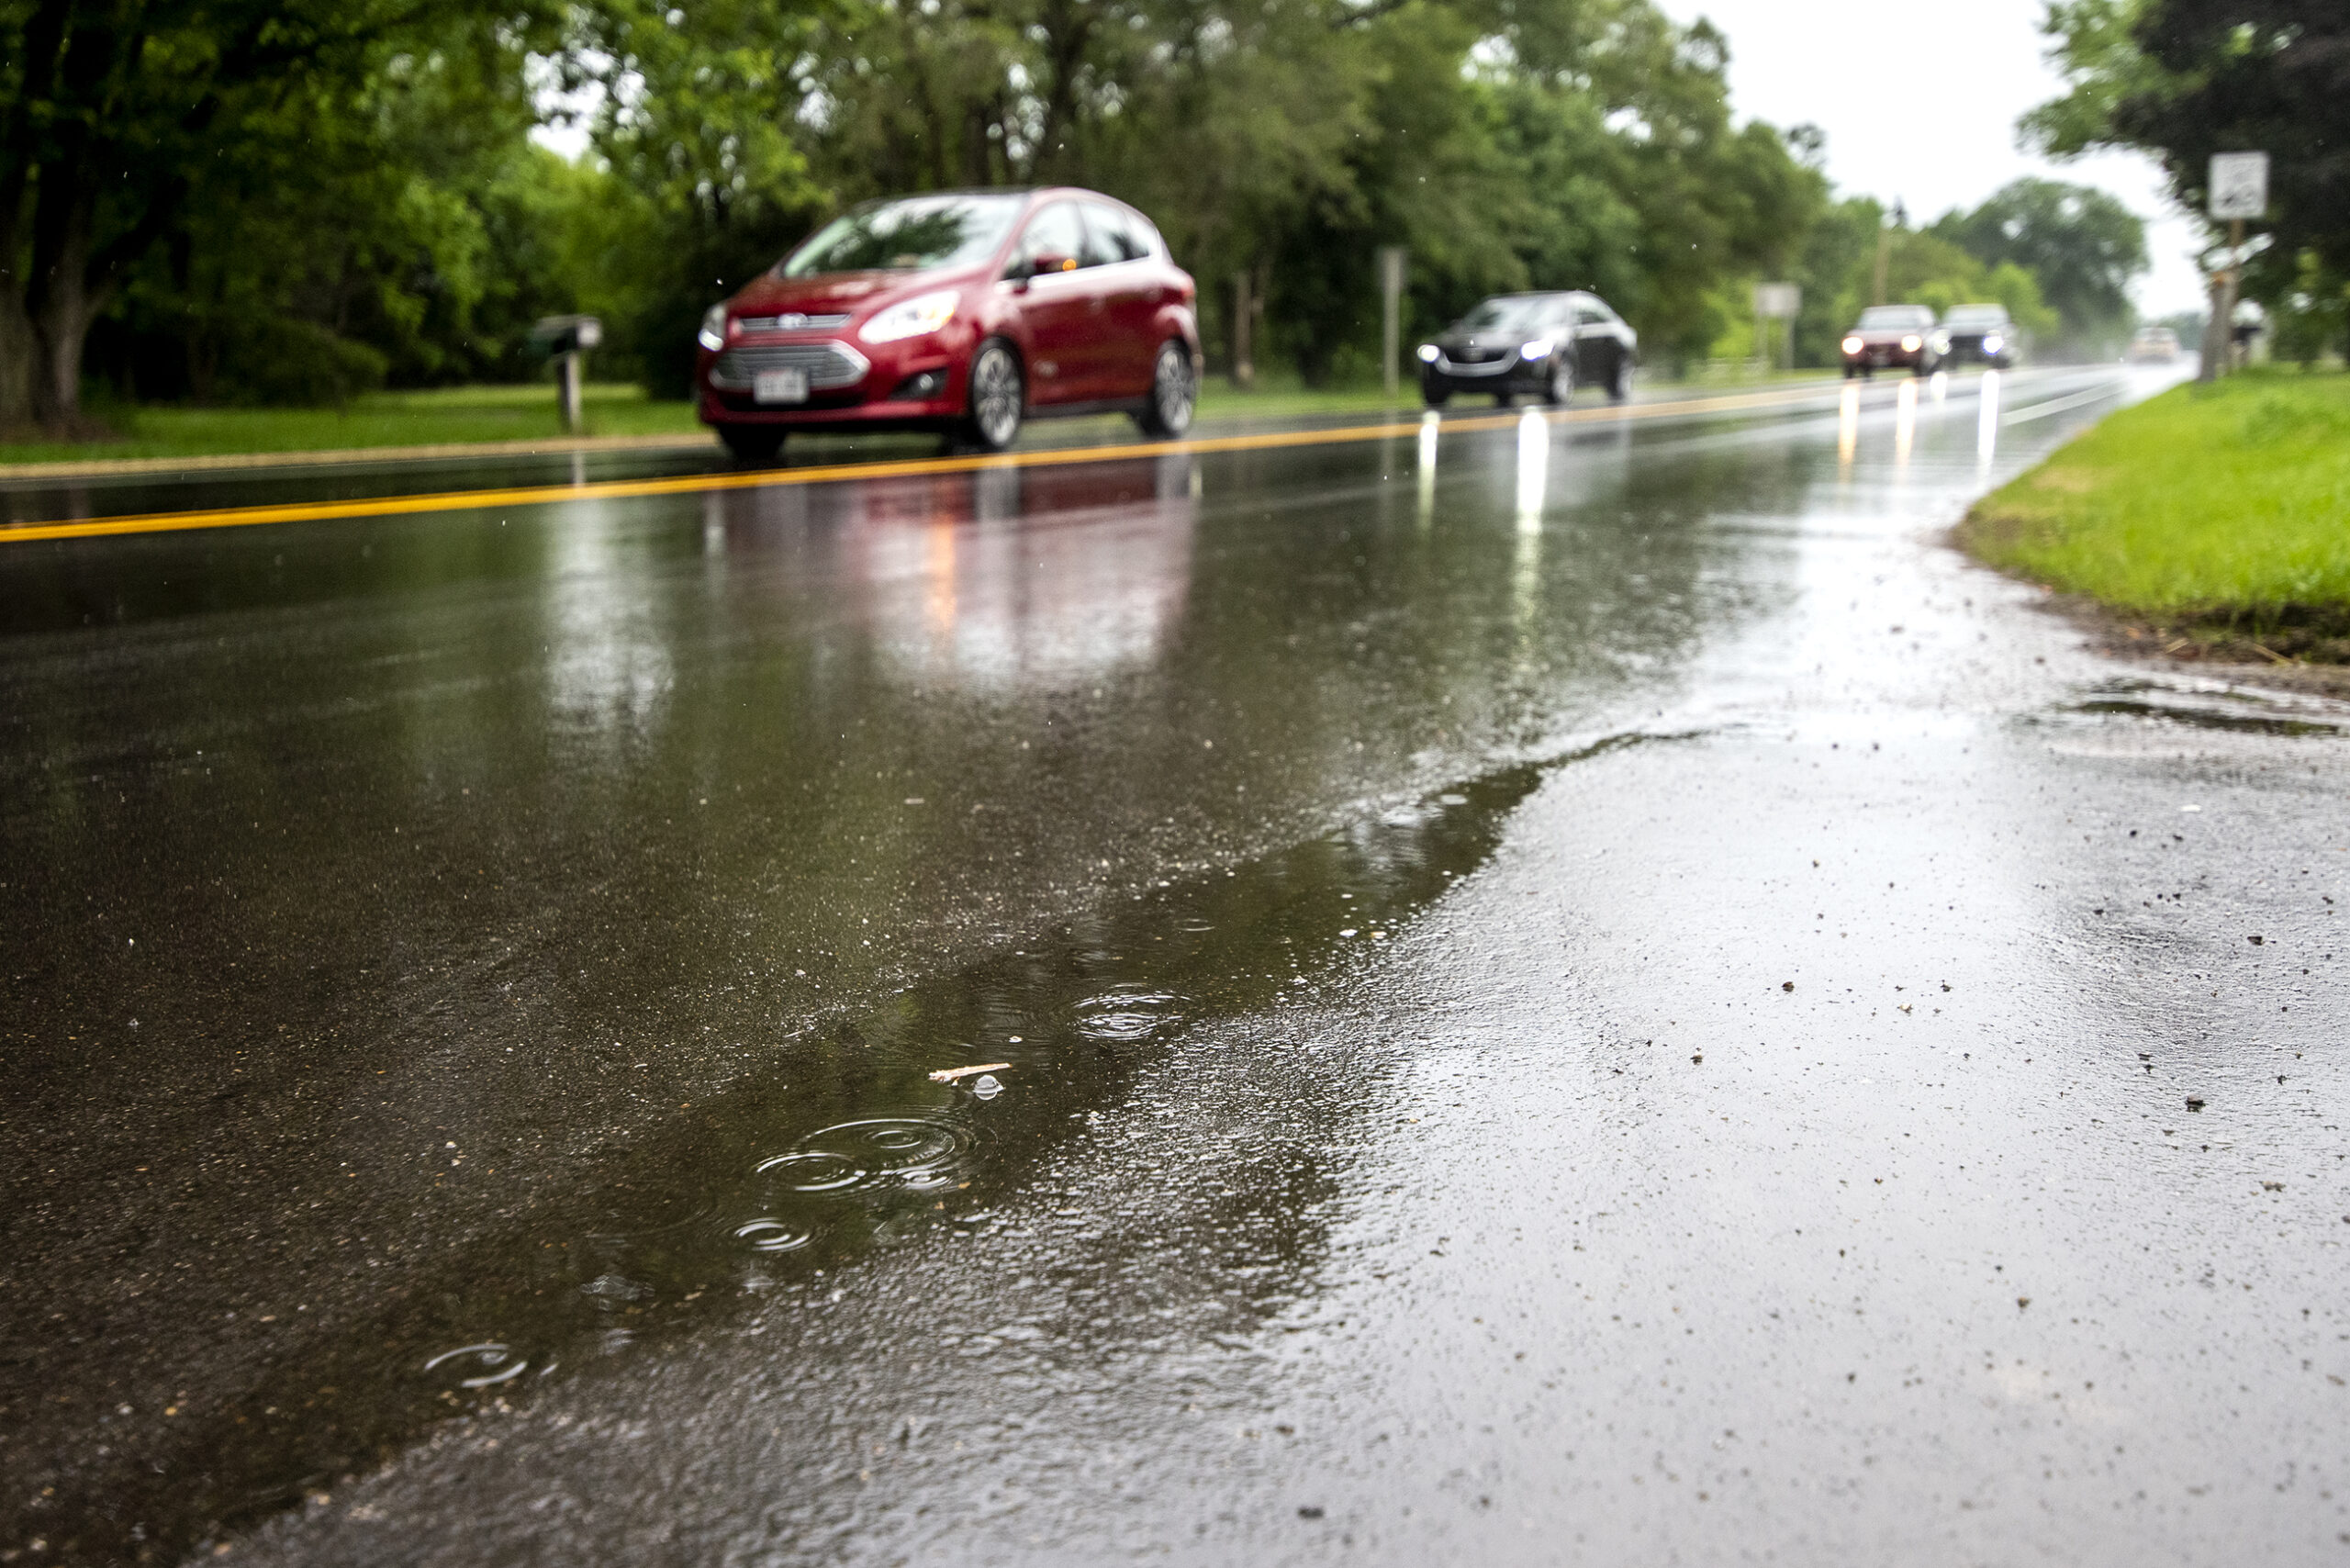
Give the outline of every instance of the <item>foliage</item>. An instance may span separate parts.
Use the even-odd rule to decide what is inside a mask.
[[[2148,264],[2143,222],[2109,194],[2089,187],[2026,177],[2011,183],[1971,212],[1953,211],[1932,225],[1932,232],[1960,247],[1989,268],[2010,265],[2028,270],[2068,337],[2084,345],[2106,343],[2126,332],[2133,318],[2128,287]]]
[[[2350,510],[2350,375],[2253,373],[2204,387],[2183,386],[2113,416],[1980,505],[1966,527],[1967,542],[1994,564],[2132,611],[2155,616],[2207,618],[2255,629],[2350,622],[2350,533],[2340,521]]]
[[[2350,267],[2350,9],[2336,0],[2054,0],[2044,26],[2070,91],[2024,118],[2026,140],[2061,157],[2107,146],[2143,149],[2160,160],[2177,199],[2194,211],[2206,207],[2209,162],[2214,152],[2260,149],[2272,156],[2270,216],[2264,226],[2275,241],[2250,269],[2246,293],[2272,302],[2297,286],[2304,252],[2337,274]]]
[[[1072,182],[1112,191],[1150,213],[1202,285],[1201,317],[1213,356],[1229,343],[1233,276],[1245,272],[1266,311],[1259,358],[1320,385],[1370,374],[1378,348],[1374,254],[1391,243],[1411,252],[1407,330],[1431,330],[1488,292],[1593,287],[1633,320],[1652,365],[1704,354],[1744,323],[1750,281],[1786,278],[1805,286],[1801,353],[1818,364],[1869,290],[1880,211],[1830,196],[1816,131],[1736,121],[1727,90],[1728,43],[1709,24],[1675,25],[1650,0],[517,0],[495,14],[445,0],[0,1],[0,118],[10,127],[0,210],[0,423],[68,422],[84,376],[124,398],[330,404],[394,388],[529,376],[528,327],[539,315],[586,309],[608,323],[596,368],[681,395],[698,318],[840,207],[871,196],[953,186]],[[1905,287],[2036,304],[2002,253],[1970,270],[1939,252],[1903,274]],[[549,113],[586,132],[587,156],[567,162],[530,140]]]

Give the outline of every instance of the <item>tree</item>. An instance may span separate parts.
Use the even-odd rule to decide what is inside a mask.
[[[2029,271],[2070,337],[2085,342],[2125,330],[2133,319],[2128,288],[2148,265],[2143,222],[2109,194],[2089,187],[2025,177],[2006,186],[1972,212],[1952,211],[1930,227],[1932,233],[1960,247],[1989,269],[2010,263]]]
[[[346,144],[363,122],[352,114],[375,69],[435,28],[462,27],[481,37],[511,21],[475,20],[453,0],[0,0],[0,425],[79,423],[84,348],[94,321],[118,296],[134,268],[195,218],[225,210],[206,193],[229,196],[255,179],[303,174],[307,144],[319,136]]]
[[[2060,157],[2104,146],[2150,151],[2163,164],[2177,199],[2196,211],[2206,206],[2209,159],[2213,152],[2260,149],[2273,157],[2269,227],[2276,238],[2266,266],[2272,294],[2296,279],[2304,250],[2335,271],[2350,270],[2350,9],[2336,0],[2053,0],[2044,27],[2071,91],[2030,113],[2020,126],[2026,140]]]

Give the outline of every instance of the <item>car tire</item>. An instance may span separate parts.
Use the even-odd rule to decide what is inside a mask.
[[[1618,361],[1608,386],[1608,393],[1612,402],[1626,403],[1631,398],[1635,387],[1636,368],[1632,361],[1628,357]]]
[[[1136,416],[1136,422],[1145,434],[1158,439],[1181,438],[1190,429],[1196,408],[1197,386],[1192,357],[1184,342],[1171,339],[1162,346],[1155,362],[1151,389],[1146,409]]]
[[[1546,391],[1547,401],[1552,406],[1563,409],[1571,406],[1576,384],[1575,368],[1572,358],[1562,355],[1554,363],[1550,372]]]
[[[989,453],[1007,450],[1016,438],[1024,415],[1024,378],[1016,354],[1010,344],[998,337],[983,341],[969,362],[967,411],[960,432],[967,443]]]
[[[740,460],[749,462],[768,462],[776,458],[785,443],[786,431],[778,426],[726,424],[717,427],[720,439],[732,455]]]
[[[1506,390],[1494,393],[1495,405],[1498,409],[1507,409],[1515,406],[1516,394]]]
[[[1444,408],[1452,397],[1450,388],[1424,383],[1421,389],[1424,406],[1431,409]]]

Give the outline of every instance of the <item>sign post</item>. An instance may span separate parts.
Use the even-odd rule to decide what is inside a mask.
[[[1766,322],[1784,322],[1783,334],[1786,352],[1786,367],[1792,369],[1794,323],[1801,306],[1801,286],[1791,283],[1756,283],[1752,290],[1753,313],[1756,319],[1757,360],[1762,361],[1766,371],[1775,367],[1775,345],[1766,339]]]
[[[2225,266],[2212,277],[2210,315],[2207,326],[2198,380],[2213,380],[2222,365],[2233,369],[2233,320],[2243,260],[2245,220],[2262,218],[2266,210],[2270,158],[2265,151],[2213,154],[2210,163],[2209,216],[2230,223],[2230,244]]]
[[[1392,402],[1399,391],[1400,307],[1404,280],[1407,253],[1403,246],[1382,246],[1378,251],[1378,270],[1382,300],[1382,366],[1384,393]]]

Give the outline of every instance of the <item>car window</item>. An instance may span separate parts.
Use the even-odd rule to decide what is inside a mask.
[[[1921,328],[1933,326],[1933,313],[1930,308],[1919,306],[1882,306],[1868,308],[1862,312],[1859,324],[1862,328],[1881,330]]]
[[[834,219],[792,252],[778,267],[779,275],[794,277],[876,269],[900,270],[973,263],[992,252],[1018,214],[1019,197],[987,195],[962,195],[911,198],[865,206]]]
[[[1605,309],[1592,303],[1579,303],[1575,308],[1576,320],[1582,325],[1604,325],[1610,319]]]
[[[1033,263],[1037,256],[1056,255],[1081,262],[1085,241],[1077,206],[1072,202],[1056,202],[1041,209],[1030,221],[1021,239],[1016,258],[1022,263]]]
[[[1482,303],[1460,319],[1460,326],[1468,330],[1509,330],[1532,329],[1544,319],[1553,303],[1539,297],[1495,297]]]
[[[1133,231],[1131,219],[1125,211],[1103,203],[1091,202],[1082,204],[1087,244],[1080,257],[1084,265],[1092,266],[1142,259],[1150,253],[1147,245]]]

